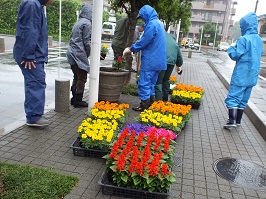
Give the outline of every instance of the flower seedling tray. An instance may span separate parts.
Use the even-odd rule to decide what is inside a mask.
[[[171,102],[176,104],[187,105],[191,105],[192,107],[192,109],[197,109],[198,111],[199,108],[201,103],[200,102],[194,103],[187,103],[173,99],[171,99]]]
[[[81,144],[79,140],[79,138],[75,138],[77,139],[72,143],[71,147],[73,150],[73,154],[76,156],[88,157],[101,158],[105,155],[109,153],[108,151],[104,151],[97,149],[87,149],[81,146]]]
[[[121,187],[114,185],[108,178],[107,173],[108,172],[104,171],[99,180],[98,183],[101,187],[102,193],[105,195],[110,195],[114,196],[130,198],[147,199],[166,199],[170,194],[169,192],[165,193],[155,192],[149,192],[144,190],[140,190],[123,187]]]

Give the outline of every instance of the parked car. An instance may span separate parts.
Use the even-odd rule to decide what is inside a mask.
[[[191,47],[191,49],[199,50],[200,45],[198,43],[194,43]]]
[[[220,42],[222,43],[218,44],[217,49],[217,51],[225,51],[226,52],[230,46],[227,42]]]
[[[112,39],[114,35],[116,23],[110,22],[104,22],[102,26],[102,39],[108,38],[106,39]]]

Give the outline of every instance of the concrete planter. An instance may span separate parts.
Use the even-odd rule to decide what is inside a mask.
[[[102,67],[100,68],[99,87],[99,95],[98,97],[99,101],[103,101],[118,102],[120,96],[122,91],[122,88],[125,84],[126,77],[130,74],[130,71],[122,69],[118,69],[113,67]]]

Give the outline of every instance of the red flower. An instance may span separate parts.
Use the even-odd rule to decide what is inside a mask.
[[[170,173],[169,170],[168,165],[166,164],[162,164],[162,177],[164,177],[166,175]]]
[[[122,63],[122,57],[120,56],[118,56],[117,61],[118,63]]]

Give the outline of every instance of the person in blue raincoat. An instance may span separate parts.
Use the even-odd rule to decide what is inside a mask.
[[[92,17],[92,6],[87,4],[83,4],[79,18],[75,25],[73,26],[69,45],[68,50],[66,55],[69,63],[71,67],[73,74],[74,74],[71,89],[72,93],[71,104],[76,108],[88,107],[88,103],[82,100],[83,98],[84,91],[87,80],[87,75],[90,71],[90,67],[88,59],[89,55],[90,57],[91,43]]]
[[[48,62],[48,34],[46,17],[44,13],[44,9],[43,6],[47,6],[55,0],[23,0],[19,7],[17,20],[16,27],[16,38],[15,43],[13,49],[13,56],[15,60],[18,64],[21,70],[24,77],[24,82],[25,96],[24,107],[27,119],[26,124],[30,126],[45,126],[49,125],[49,121],[41,116],[44,114],[45,96],[45,90],[46,86],[45,77],[44,64]]]
[[[251,12],[246,15],[240,20],[240,26],[242,35],[237,41],[235,46],[231,46],[227,51],[230,58],[236,62],[231,79],[229,91],[225,102],[228,109],[229,118],[227,122],[224,126],[224,128],[236,127],[236,126],[241,124],[241,120],[243,113],[251,94],[252,89],[257,83],[259,73],[260,69],[260,63],[261,57],[264,51],[263,48],[263,42],[261,38],[258,34],[258,18],[255,12]]]
[[[138,84],[138,91],[139,97],[141,101],[139,106],[133,108],[133,110],[138,111],[142,111],[150,106],[154,102],[155,98],[155,87],[159,74],[161,70],[166,70],[167,66],[166,61],[166,43],[164,26],[158,18],[158,15],[154,8],[148,5],[144,5],[139,11],[139,16],[145,23],[144,28],[144,32],[141,38],[137,42],[133,44],[129,47],[125,49],[123,54],[130,52],[137,52],[141,51],[141,59],[140,76]]]

